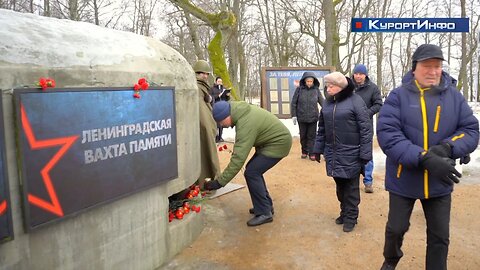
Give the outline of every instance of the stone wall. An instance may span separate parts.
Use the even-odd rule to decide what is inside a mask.
[[[168,197],[190,186],[196,179],[200,172],[199,151],[198,96],[194,73],[188,62],[177,52],[159,41],[130,33],[107,29],[86,23],[54,19],[0,9],[0,87],[3,93],[3,106],[8,174],[15,237],[13,241],[0,244],[0,269],[155,269],[167,261],[197,238],[203,228],[202,214],[188,215],[181,221],[168,222]],[[178,160],[178,178],[161,185],[134,194],[28,233],[24,230],[21,203],[21,194],[17,164],[13,115],[12,88],[34,85],[40,77],[54,78],[58,87],[119,87],[132,86],[141,76],[160,85],[175,87],[175,95]]]

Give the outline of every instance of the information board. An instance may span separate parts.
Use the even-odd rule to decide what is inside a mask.
[[[9,198],[9,190],[8,179],[5,150],[4,128],[3,117],[3,108],[2,95],[0,95],[0,243],[12,240],[14,236],[13,231],[12,223],[11,206]]]
[[[104,88],[86,89],[50,89],[43,91],[36,89],[22,90],[14,90],[16,110],[17,131],[20,159],[21,179],[24,202],[26,229],[31,230],[95,206],[117,199],[178,177],[174,88],[162,87],[142,91],[140,99],[133,98],[133,90]]]
[[[278,68],[270,67],[262,67],[262,84],[261,107],[271,112],[280,118],[290,118],[290,104],[296,88],[298,87],[300,79],[302,78],[304,72],[313,72],[316,76],[320,83],[320,89],[323,94],[323,77],[335,69],[332,67],[276,67]]]

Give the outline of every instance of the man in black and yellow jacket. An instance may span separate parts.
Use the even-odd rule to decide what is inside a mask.
[[[235,142],[232,156],[229,163],[223,172],[216,179],[205,184],[205,189],[210,190],[216,190],[226,185],[240,170],[244,164],[252,148],[255,147],[255,153],[246,166],[244,174],[251,197],[253,208],[249,212],[256,215],[246,223],[249,226],[255,226],[273,221],[273,203],[266,186],[263,174],[275,165],[283,158],[288,155],[292,144],[292,137],[287,127],[273,114],[261,108],[242,101],[232,102],[221,101],[214,104],[213,111],[213,117],[222,127],[235,127]]]
[[[416,199],[420,200],[424,211],[427,227],[426,269],[447,269],[451,199],[454,184],[459,182],[460,173],[455,169],[455,159],[465,157],[476,149],[479,139],[479,123],[465,99],[452,83],[452,79],[448,73],[442,71],[443,54],[440,46],[425,44],[418,47],[412,58],[412,69],[404,77],[401,86],[390,93],[379,113],[377,128],[377,138],[380,146],[387,157],[385,183],[389,196],[389,213],[385,231],[384,262],[382,269],[394,269],[403,255],[401,248],[404,236],[410,225],[409,221]]]

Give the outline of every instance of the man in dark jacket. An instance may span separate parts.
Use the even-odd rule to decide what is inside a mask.
[[[326,88],[326,99],[320,113],[317,136],[314,147],[314,151],[317,161],[320,162],[320,153],[325,157],[327,175],[333,177],[336,184],[336,190],[337,198],[340,203],[340,216],[335,220],[335,224],[343,224],[343,232],[351,232],[356,225],[359,212],[360,195],[359,188],[359,179],[362,168],[372,157],[372,128],[366,106],[361,97],[353,93],[354,87],[352,80],[339,72],[333,72],[324,77]]]
[[[385,234],[384,263],[381,269],[394,269],[403,255],[401,249],[404,237],[409,228],[409,221],[416,200],[420,199],[426,220],[427,228],[426,269],[447,269],[447,260],[449,241],[449,229],[451,202],[451,195],[454,183],[458,183],[461,176],[455,169],[455,159],[463,157],[474,151],[478,145],[479,135],[479,123],[462,95],[452,84],[452,79],[448,73],[442,71],[443,54],[440,46],[425,44],[418,47],[412,57],[412,70],[405,75],[399,88],[392,90],[379,113],[377,128],[378,143],[386,155],[386,189],[389,193],[389,211]]]
[[[301,158],[306,159],[310,152],[310,160],[315,161],[315,155],[313,155],[312,150],[315,139],[317,124],[319,114],[318,103],[321,107],[324,99],[319,90],[320,83],[313,72],[305,72],[302,77],[294,93],[291,104],[291,113],[294,125],[298,122],[300,133],[300,140],[302,153]]]
[[[372,122],[372,129],[373,127],[373,116],[380,111],[380,109],[383,103],[382,99],[381,94],[376,84],[372,82],[368,76],[368,71],[365,65],[361,64],[357,64],[353,70],[353,79],[355,86],[355,93],[361,97],[364,101],[367,107],[367,111],[369,115]],[[373,193],[373,172],[374,164],[372,158],[365,166],[363,182],[365,187],[365,193]]]

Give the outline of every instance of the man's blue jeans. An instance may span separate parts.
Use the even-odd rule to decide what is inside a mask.
[[[371,185],[373,181],[373,173],[374,165],[373,160],[370,160],[365,166],[365,175],[363,181],[364,185]]]

